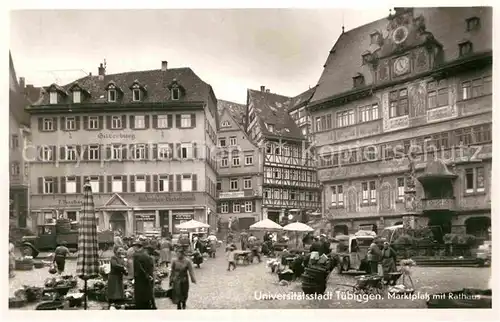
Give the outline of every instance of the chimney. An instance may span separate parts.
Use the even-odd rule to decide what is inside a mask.
[[[263,92],[265,92],[265,86],[261,85],[260,87],[260,91]]]
[[[270,93],[270,89],[266,89],[265,91],[266,93]]]
[[[168,61],[162,61],[161,64],[161,69],[162,71],[166,71],[168,67]]]
[[[101,80],[104,79],[105,73],[105,68],[102,63],[101,63],[98,69],[99,80],[100,78]]]
[[[24,77],[20,77],[19,80],[19,85],[22,91],[23,90],[25,89],[25,79]]]

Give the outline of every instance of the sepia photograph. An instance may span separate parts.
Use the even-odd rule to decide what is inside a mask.
[[[9,209],[8,310],[92,310],[427,309],[492,309],[492,253],[493,7],[384,7],[374,8],[322,8],[102,9],[10,10],[9,15]]]

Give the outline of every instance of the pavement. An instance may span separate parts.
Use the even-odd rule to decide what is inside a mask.
[[[256,262],[247,266],[238,266],[236,270],[230,272],[226,271],[227,263],[223,252],[220,248],[215,259],[206,259],[200,268],[195,268],[195,276],[198,284],[191,284],[187,305],[187,309],[298,309],[347,308],[425,308],[425,294],[453,291],[465,288],[487,288],[491,268],[459,267],[414,267],[412,272],[417,294],[420,294],[418,299],[411,300],[405,299],[374,299],[363,301],[339,297],[340,293],[348,292],[352,289],[341,284],[353,285],[355,281],[353,277],[332,273],[329,278],[326,294],[330,294],[330,298],[321,300],[315,299],[296,299],[301,293],[301,282],[294,282],[286,286],[280,286],[278,282],[278,276],[270,272],[265,263],[266,259],[261,263]],[[49,276],[48,267],[31,271],[16,271],[16,277],[9,279],[9,290],[10,296],[23,285],[43,286],[44,280]],[[159,309],[176,309],[169,299],[161,298],[155,300]],[[67,263],[66,273],[70,274],[76,272],[76,261],[70,259]],[[103,303],[91,303],[88,308],[95,309],[102,309]],[[35,305],[24,308],[33,309]],[[274,295],[275,299],[268,299]],[[267,295],[267,299],[262,298]]]

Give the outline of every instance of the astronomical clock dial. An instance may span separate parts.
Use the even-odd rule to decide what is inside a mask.
[[[405,26],[401,26],[397,28],[396,28],[393,33],[392,36],[393,42],[396,44],[400,44],[404,42],[407,38],[409,33],[408,28]]]
[[[394,62],[393,69],[395,74],[398,76],[405,74],[408,72],[409,72],[409,68],[410,62],[408,56],[404,56],[397,58]]]

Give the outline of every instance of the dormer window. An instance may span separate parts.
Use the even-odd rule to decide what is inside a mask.
[[[471,54],[473,50],[472,43],[469,41],[464,41],[459,44],[459,53],[460,57],[462,57]]]
[[[230,125],[229,121],[223,121],[221,125],[221,127],[229,127]]]
[[[75,90],[77,91],[73,91],[73,103],[81,103],[81,91]]]
[[[270,133],[274,132],[274,126],[275,125],[271,124],[266,123],[266,126],[269,132],[272,132]]]
[[[140,101],[140,95],[141,97],[140,89],[133,89],[133,101],[135,102]]]
[[[117,98],[117,96],[116,89],[109,89],[108,92],[108,102],[116,102]]]
[[[370,34],[370,44],[374,45],[378,45],[379,43],[380,37],[380,33],[377,31],[376,31]]]
[[[49,95],[50,95],[50,104],[57,104],[58,102],[58,93],[55,91],[51,91]]]
[[[480,26],[480,19],[477,17],[472,17],[467,19],[466,20],[466,31],[470,32],[471,31],[479,30]]]
[[[357,75],[353,77],[353,87],[359,87],[365,85],[365,80],[363,75],[359,73]]]
[[[180,93],[179,88],[172,88],[171,90],[171,94],[172,100],[179,100],[180,96]]]
[[[178,82],[175,78],[172,81],[172,82],[168,87],[170,91],[170,98],[173,100],[180,100],[181,97],[186,94],[184,87],[180,84]]]

